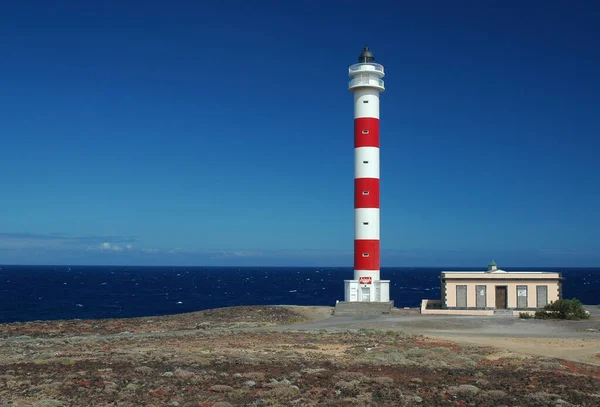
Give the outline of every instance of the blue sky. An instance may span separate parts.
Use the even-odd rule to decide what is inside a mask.
[[[599,6],[596,2],[538,1],[441,1],[364,3],[356,1],[86,2],[17,2],[2,4],[0,24],[0,264],[331,265],[352,266],[353,241],[353,111],[351,94],[347,90],[347,69],[367,43],[386,70],[386,90],[381,99],[381,228],[382,266],[483,265],[493,258],[503,265],[595,266],[600,264],[600,163],[600,98]]]

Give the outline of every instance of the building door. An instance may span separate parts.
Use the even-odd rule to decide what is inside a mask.
[[[362,287],[361,290],[361,301],[364,302],[370,302],[370,288],[368,287]]]
[[[467,286],[465,285],[457,285],[456,288],[456,295],[457,299],[456,306],[460,308],[466,308],[467,306]]]
[[[537,295],[537,308],[542,308],[546,306],[548,302],[547,290],[547,286],[543,285],[544,286],[538,286],[536,287]]]
[[[507,307],[507,287],[505,286],[497,286],[495,287],[496,295],[496,308],[501,309],[506,309]]]
[[[476,307],[478,308],[482,308],[482,309],[487,307],[486,294],[486,288],[488,288],[484,285],[479,285],[477,286],[476,287]]]

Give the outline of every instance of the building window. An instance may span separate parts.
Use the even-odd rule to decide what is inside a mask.
[[[545,307],[548,303],[548,286],[546,285],[539,285],[537,286],[536,287],[536,298],[537,296],[536,306],[537,308],[541,308]]]
[[[364,135],[369,134],[369,130],[362,130],[362,134],[366,134]]]
[[[517,308],[527,308],[528,304],[528,290],[526,285],[519,285],[515,288],[517,288]]]
[[[368,159],[367,161],[363,161],[363,164],[368,164],[369,163]]]
[[[369,101],[367,100],[363,100],[363,103],[369,103]]]
[[[368,222],[363,222],[363,225],[367,225],[370,223]]]
[[[369,195],[369,191],[362,191],[362,194],[365,195]]]
[[[485,285],[477,285],[475,286],[476,296],[476,307],[480,309],[485,309],[487,306],[487,286]]]
[[[362,253],[362,257],[369,257],[369,253]]]
[[[456,307],[461,308],[466,308],[467,306],[467,285],[457,285],[456,288]]]

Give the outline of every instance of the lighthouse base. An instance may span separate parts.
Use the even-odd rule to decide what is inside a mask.
[[[362,283],[360,280],[344,280],[345,288],[345,302],[373,302],[378,303],[390,301],[389,296],[389,280],[377,280],[371,281],[367,284]]]
[[[336,303],[334,313],[335,316],[369,317],[376,317],[385,314],[391,314],[394,305],[393,301],[385,302],[351,302],[341,301]]]

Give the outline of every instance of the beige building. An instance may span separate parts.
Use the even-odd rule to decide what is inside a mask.
[[[441,300],[423,300],[421,308],[422,313],[438,314],[471,315],[490,315],[500,312],[517,314],[524,311],[533,311],[561,298],[562,277],[560,273],[552,272],[522,271],[509,272],[499,269],[494,261],[489,266],[487,271],[446,271],[441,273]]]

